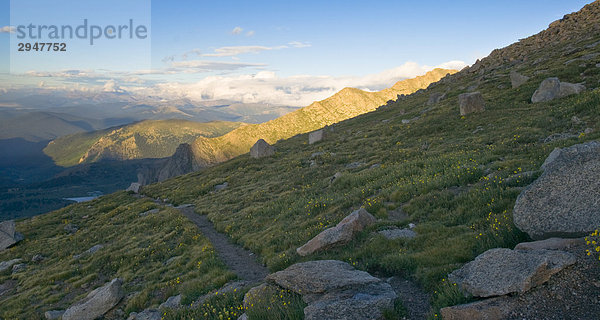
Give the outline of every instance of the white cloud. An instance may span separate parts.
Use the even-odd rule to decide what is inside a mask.
[[[265,67],[265,64],[257,63],[231,62],[216,61],[198,60],[192,60],[188,61],[178,61],[171,63],[171,67],[167,70],[178,71],[185,73],[205,72],[216,71],[230,71],[244,68],[253,67]]]
[[[301,48],[309,47],[313,46],[309,43],[305,43],[297,41],[293,41],[289,43],[287,43],[291,46],[295,48]]]
[[[277,50],[287,48],[287,46],[279,46],[275,47],[259,46],[256,45],[252,46],[233,46],[221,47],[214,50],[214,53],[204,54],[201,56],[210,57],[230,57],[250,53],[258,53],[262,51]]]
[[[106,81],[103,87],[103,92],[110,92],[115,93],[120,92],[124,92],[124,90],[118,86],[115,80],[111,79],[111,80]]]
[[[255,31],[251,30],[247,32],[246,35],[247,37],[251,37],[255,35]]]
[[[327,98],[345,87],[354,87],[371,91],[380,90],[391,86],[398,81],[419,76],[434,68],[430,66],[425,66],[412,62],[407,62],[401,66],[378,73],[360,77],[351,76],[341,77],[306,75],[299,75],[287,77],[280,77],[272,71],[261,71],[252,75],[220,76],[209,76],[195,83],[168,83],[158,84],[153,87],[144,89],[144,94],[162,96],[166,98],[187,98],[195,100],[210,100],[223,99],[239,101],[246,103],[255,103],[259,102],[293,106],[306,106],[313,102]],[[451,61],[437,67],[466,65],[458,61]],[[186,66],[195,67],[195,65],[185,64]]]
[[[4,27],[0,27],[0,33],[14,33],[16,32],[16,28],[12,26],[2,26]]]
[[[231,32],[231,34],[236,35],[238,35],[242,33],[243,32],[243,28],[242,28],[238,26],[234,28]]]
[[[200,49],[193,49],[189,51],[182,54],[182,58],[183,60],[187,60],[187,58],[191,55],[197,56],[201,56],[202,54]],[[173,60],[170,61],[174,61],[174,58]]]

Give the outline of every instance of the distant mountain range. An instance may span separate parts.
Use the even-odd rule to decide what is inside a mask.
[[[399,95],[407,95],[426,88],[431,84],[456,71],[437,68],[417,78],[400,81],[391,87],[377,92],[369,92],[353,88],[346,88],[324,100],[315,102],[308,106],[267,122],[259,124],[242,126],[224,135],[215,138],[199,137],[192,143],[190,148],[180,148],[180,152],[174,154],[172,159],[161,168],[146,171],[141,182],[147,183],[166,179],[170,177],[225,161],[241,154],[247,153],[252,145],[259,139],[263,139],[270,143],[274,143],[282,139],[286,139],[298,134],[305,133],[373,111],[390,100],[397,100]],[[174,166],[178,169],[169,173],[174,163],[182,163],[177,157],[191,160],[186,171],[181,169],[181,165]],[[186,149],[190,154],[185,154]]]

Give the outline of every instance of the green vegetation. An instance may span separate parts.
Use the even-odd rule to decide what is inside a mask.
[[[13,280],[18,284],[16,292],[0,301],[0,317],[7,319],[41,319],[44,311],[56,309],[64,309],[85,296],[89,291],[116,277],[124,278],[124,291],[133,296],[120,306],[126,313],[137,311],[163,302],[170,296],[182,293],[184,302],[188,303],[211,290],[219,287],[236,276],[229,272],[216,255],[211,245],[198,231],[196,227],[173,208],[162,208],[160,212],[142,216],[138,215],[158,206],[148,199],[136,199],[123,191],[88,203],[73,205],[58,211],[18,222],[18,230],[27,237],[20,245],[0,253],[0,261],[21,257],[28,264],[25,271],[11,275],[10,270],[0,274],[0,284]],[[93,254],[84,254],[78,259],[74,257],[99,244],[105,246]],[[69,223],[79,226],[79,230],[73,234],[66,232],[63,227]],[[30,262],[35,254],[41,254],[46,258],[38,263]]]
[[[174,153],[177,146],[182,143],[190,143],[199,137],[216,137],[224,134],[242,125],[242,123],[221,121],[202,123],[184,120],[147,120],[119,127],[90,132],[73,134],[53,140],[43,151],[54,160],[56,164],[65,167],[83,163],[93,162],[104,159],[117,160],[124,160],[148,158],[161,158],[170,156]]]

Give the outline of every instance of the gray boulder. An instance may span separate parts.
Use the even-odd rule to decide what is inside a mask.
[[[82,300],[68,308],[62,316],[62,320],[92,320],[102,316],[110,310],[120,302],[124,295],[122,288],[122,280],[117,278],[103,286],[96,289],[91,292]]]
[[[260,139],[254,144],[250,150],[250,156],[253,158],[261,158],[271,156],[275,153],[275,148],[262,139]]]
[[[442,308],[440,312],[443,320],[462,320],[471,319],[496,320],[507,319],[516,307],[515,303],[505,297],[498,297],[484,300],[466,304]]]
[[[63,310],[52,310],[44,312],[44,315],[47,320],[51,320],[60,319],[60,317],[66,312]]]
[[[515,88],[517,88],[525,83],[529,80],[529,77],[522,75],[515,71],[511,71],[510,75],[510,79],[513,90]]]
[[[309,320],[324,319],[379,319],[382,315],[382,310],[392,308],[396,295],[391,286],[366,272],[356,270],[346,262],[331,260],[322,260],[295,264],[282,271],[267,276],[266,281],[299,294],[308,305],[304,310],[305,319]]]
[[[82,253],[77,255],[73,255],[74,259],[78,259],[85,256],[94,254],[96,252],[104,247],[104,245],[100,244],[96,245],[95,245]]]
[[[435,92],[436,93],[432,93],[429,98],[427,104],[429,106],[431,106],[438,103],[446,97],[446,95],[445,93]]]
[[[4,221],[0,223],[0,251],[1,251],[10,247],[23,239],[22,235],[15,231],[15,223],[12,219],[8,221]]]
[[[173,296],[169,297],[166,301],[159,306],[159,309],[167,309],[165,308],[172,309],[177,309],[181,307],[181,302],[182,296],[180,295],[176,295],[178,296]]]
[[[158,208],[154,208],[156,209],[153,209],[143,212],[139,214],[140,217],[144,217],[149,215],[158,213],[161,210]]]
[[[595,230],[600,224],[600,163],[600,142],[591,142],[575,145],[567,148],[554,150],[548,157],[542,166],[544,173],[521,193],[516,201],[513,213],[515,225],[521,230],[527,233],[535,240],[539,240],[554,237],[581,237]]]
[[[135,193],[136,194],[138,194],[140,190],[141,186],[141,184],[136,182],[132,183],[131,183],[129,187],[125,190],[127,191],[131,191]]]
[[[46,259],[43,255],[39,254],[37,254],[32,257],[31,261],[35,263],[39,263]]]
[[[325,250],[334,246],[345,244],[351,241],[354,236],[368,226],[376,222],[375,218],[363,208],[360,208],[346,217],[334,227],[326,229],[295,251],[301,256],[305,256],[320,250]]]
[[[25,271],[27,267],[27,264],[21,263],[13,265],[12,270],[12,272],[13,274]]]
[[[214,188],[215,193],[216,192],[226,189],[228,186],[228,182],[224,182],[224,183],[216,185]]]
[[[309,144],[311,145],[318,142],[322,141],[324,139],[325,133],[323,129],[321,129],[309,133]]]
[[[155,309],[147,309],[139,313],[132,312],[127,319],[128,320],[160,320],[162,319],[160,311]]]
[[[390,229],[386,230],[378,231],[378,235],[379,234],[390,240],[400,239],[402,238],[407,239],[411,239],[417,237],[417,233],[414,231],[410,229]]]
[[[65,225],[63,229],[68,233],[72,234],[76,233],[79,229],[79,227],[78,226],[71,223],[67,223],[69,224]]]
[[[9,269],[12,269],[13,266],[19,264],[24,259],[12,259],[14,260],[4,261],[0,262],[0,272],[2,272]]]
[[[483,97],[480,92],[473,92],[471,93],[463,93],[458,96],[459,101],[460,113],[461,117],[471,113],[480,112],[485,110],[485,103]]]
[[[559,98],[565,97],[573,94],[577,94],[585,90],[584,86],[580,84],[573,84],[564,82],[560,82],[558,78],[554,77],[545,79],[534,93],[531,100],[533,104],[534,103],[550,101],[554,99]]]
[[[475,297],[487,297],[504,295],[517,292],[522,293],[549,280],[552,275],[575,263],[575,256],[567,252],[544,250],[513,250],[502,248],[488,250],[480,255],[473,261],[466,264],[461,268],[453,272],[448,276],[449,280],[456,283],[465,291]]]
[[[567,249],[585,244],[583,238],[572,239],[558,238],[550,238],[548,239],[530,242],[526,242],[520,243],[515,246],[515,250],[563,250]]]

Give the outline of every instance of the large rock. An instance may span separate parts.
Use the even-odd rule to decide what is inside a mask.
[[[262,139],[260,139],[254,144],[250,150],[250,156],[253,158],[261,158],[271,156],[275,153],[275,148]]]
[[[63,310],[52,310],[44,312],[44,315],[47,320],[51,320],[60,319],[60,317],[66,312]]]
[[[473,92],[471,93],[463,93],[458,96],[459,101],[460,113],[461,117],[471,113],[480,112],[485,110],[484,101],[483,97],[480,92]]]
[[[514,249],[517,250],[564,250],[586,244],[583,238],[578,238],[574,239],[570,238],[569,239],[561,238],[550,238],[548,239],[530,242],[525,242],[517,244]]]
[[[309,133],[309,144],[311,145],[315,143],[319,142],[323,140],[325,136],[325,131],[322,129],[321,129]]]
[[[575,263],[576,259],[572,254],[561,251],[539,250],[513,250],[502,248],[488,250],[480,255],[473,261],[466,264],[461,268],[453,272],[448,276],[449,280],[458,284],[463,290],[476,297],[487,297],[504,295],[517,292],[522,293],[547,281],[554,274]]]
[[[460,305],[443,308],[440,311],[443,320],[464,320],[468,319],[491,320],[500,320],[508,318],[515,307],[515,303],[505,297],[498,297],[496,298],[488,299],[471,303]]]
[[[554,77],[545,79],[534,93],[531,99],[532,103],[544,102],[553,100],[553,99],[565,97],[573,94],[577,94],[586,89],[582,84],[573,84],[564,82],[560,82],[558,78]]]
[[[24,259],[12,259],[14,260],[4,261],[0,262],[0,272],[2,272],[9,269],[12,269],[13,266],[19,264]]]
[[[361,232],[366,227],[376,222],[376,219],[363,208],[360,208],[346,217],[334,227],[325,230],[296,250],[299,255],[305,256],[317,251],[325,250],[334,246],[341,245],[350,242],[356,233]]]
[[[8,248],[23,239],[22,235],[15,231],[15,223],[12,219],[8,221],[0,222],[0,251]]]
[[[93,320],[103,315],[120,302],[124,295],[121,287],[122,283],[122,279],[115,279],[102,287],[96,289],[89,293],[87,297],[67,309],[61,318],[64,320]]]
[[[182,297],[180,293],[179,295],[169,297],[166,301],[159,306],[159,309],[177,309],[181,307],[181,301]]]
[[[529,77],[522,75],[515,71],[511,71],[510,75],[510,79],[513,90],[515,88],[517,88],[525,83],[529,80]]]
[[[379,319],[382,315],[382,309],[392,309],[396,294],[390,285],[364,271],[358,271],[345,262],[332,260],[322,260],[295,264],[282,271],[267,276],[266,281],[300,294],[308,306],[304,309],[305,319],[309,320],[326,319]]]
[[[141,184],[136,182],[134,182],[130,184],[130,186],[125,190],[127,191],[131,191],[135,193],[136,194],[138,194],[140,190],[141,186]]]
[[[128,320],[160,320],[162,319],[160,311],[155,309],[147,309],[139,313],[133,312],[132,312],[127,319]]]
[[[517,227],[530,235],[533,239],[538,240],[554,237],[581,237],[591,232],[600,226],[600,171],[600,142],[590,142],[561,149],[557,149],[551,153],[542,166],[544,173],[521,193],[517,199],[514,209],[514,222]]]

